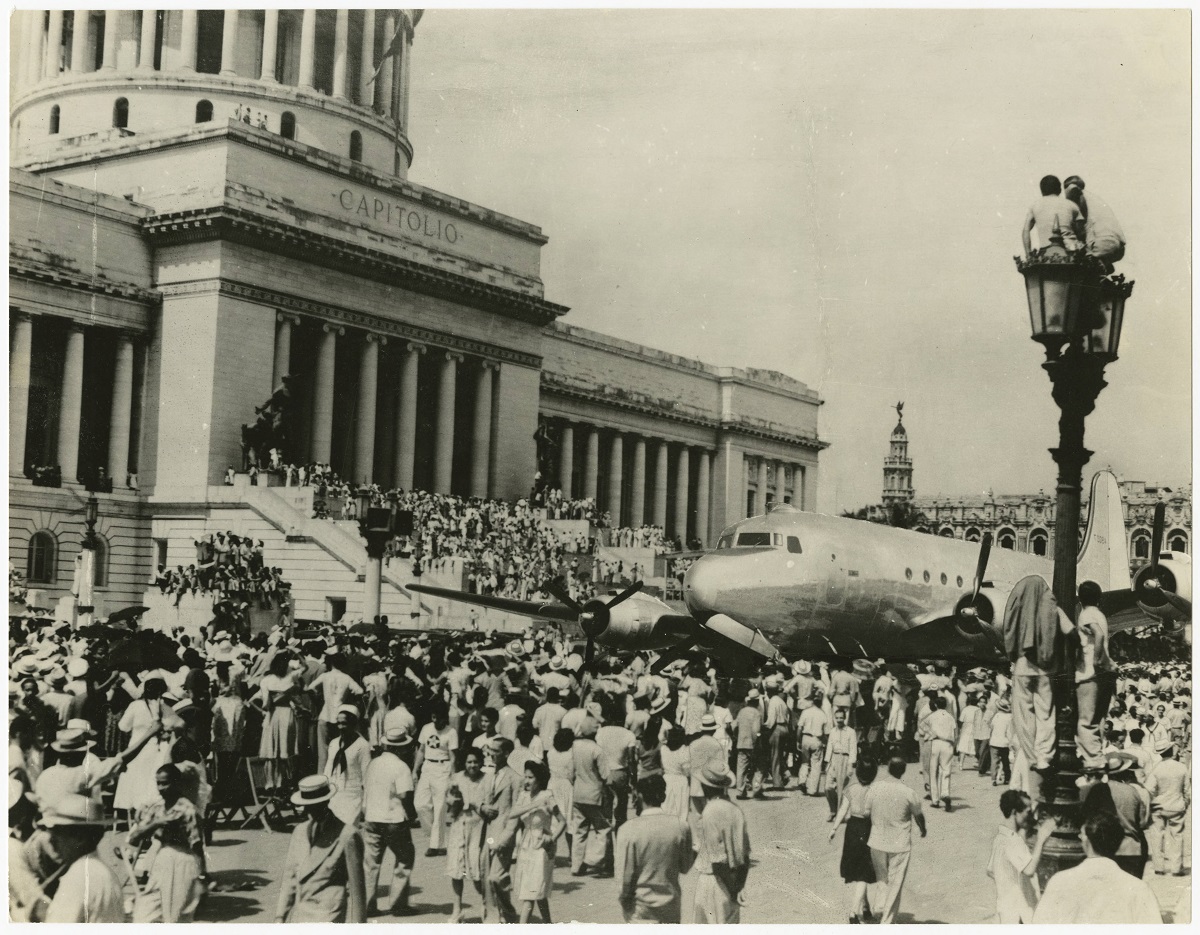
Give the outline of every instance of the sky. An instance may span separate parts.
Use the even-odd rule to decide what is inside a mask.
[[[416,150],[410,180],[539,225],[550,239],[541,257],[547,299],[571,307],[564,321],[714,364],[778,370],[806,383],[823,397],[818,510],[833,512],[878,502],[894,404],[903,399],[917,496],[1054,491],[1058,415],[1038,345],[1030,340],[1024,286],[1011,258],[1021,251],[1020,229],[1043,174],[1077,175],[1118,214],[1129,244],[1118,270],[1135,281],[1119,355],[1087,428],[1092,470],[1111,466],[1122,477],[1177,486],[1191,479],[1190,17],[1173,11],[433,10],[418,25],[413,53],[409,135]]]

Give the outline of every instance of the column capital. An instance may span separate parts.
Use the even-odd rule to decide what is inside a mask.
[[[12,320],[16,322],[32,322],[36,316],[32,313],[21,310],[14,310],[11,314]]]
[[[461,353],[453,351],[445,351],[445,360],[448,362],[462,362],[465,356]]]
[[[367,343],[377,343],[382,346],[386,346],[388,342],[387,336],[371,332],[366,332],[364,336],[364,341]]]
[[[328,333],[333,333],[339,336],[344,336],[345,332],[344,327],[327,323],[323,323],[322,328],[323,332]]]
[[[68,333],[76,333],[84,334],[86,331],[86,326],[79,322],[71,320],[68,326]]]
[[[299,326],[301,322],[300,316],[282,311],[277,311],[276,321],[280,323],[290,323],[295,326]]]
[[[500,365],[499,361],[485,360],[480,361],[480,368],[482,371],[493,370],[499,371]]]
[[[427,345],[421,342],[413,341],[407,341],[404,346],[407,351],[412,354],[424,354],[427,350]]]

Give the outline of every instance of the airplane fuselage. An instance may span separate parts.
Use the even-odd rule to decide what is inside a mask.
[[[898,656],[898,638],[928,618],[952,614],[959,601],[972,590],[980,544],[892,528],[861,521],[793,511],[778,511],[739,523],[724,534],[717,549],[699,558],[685,575],[684,598],[690,612],[702,621],[718,613],[753,624],[786,657],[823,654]],[[1053,566],[1048,558],[1005,550],[993,550],[982,595],[992,601],[997,622],[1002,616],[1008,591],[1026,575],[1038,575],[1051,582]]]

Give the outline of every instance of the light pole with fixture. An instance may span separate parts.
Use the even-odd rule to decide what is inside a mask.
[[[371,488],[364,486],[359,488],[356,495],[359,529],[366,542],[367,559],[364,577],[363,612],[363,622],[372,623],[380,614],[382,575],[382,562],[388,543],[394,536],[396,511],[396,501],[390,498],[386,506],[374,506]]]
[[[1025,280],[1033,340],[1045,346],[1046,360],[1042,365],[1051,380],[1053,398],[1060,410],[1058,447],[1050,450],[1058,469],[1055,527],[1053,592],[1059,607],[1074,618],[1083,467],[1093,454],[1084,445],[1085,421],[1105,385],[1104,368],[1117,359],[1125,305],[1134,284],[1120,276],[1104,276],[1085,257],[1044,255],[1015,260]],[[1052,788],[1046,791],[1046,809],[1056,819],[1057,828],[1043,851],[1044,878],[1077,864],[1084,858],[1080,838],[1080,790],[1076,783],[1081,771],[1075,743],[1077,703],[1074,668],[1069,646],[1051,683],[1056,715],[1056,741]]]
[[[98,541],[95,531],[99,510],[98,499],[94,488],[89,486],[84,512],[85,530],[81,545],[76,592],[75,627],[89,626],[93,621],[94,609],[94,583],[96,563],[96,548]]]

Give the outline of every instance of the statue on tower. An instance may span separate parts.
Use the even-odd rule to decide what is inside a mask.
[[[898,421],[902,423],[902,418],[904,405],[904,401],[898,401],[896,405],[893,408],[897,411],[898,417]]]

